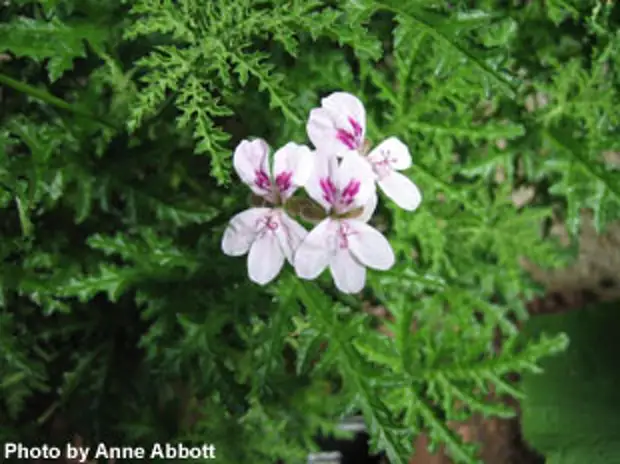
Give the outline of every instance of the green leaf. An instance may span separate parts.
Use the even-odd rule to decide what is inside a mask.
[[[97,47],[101,47],[108,34],[107,30],[90,22],[66,24],[55,17],[48,21],[43,21],[25,17],[19,17],[8,23],[0,24],[0,52],[10,52],[19,57],[27,57],[39,62],[46,58],[50,60],[47,65],[50,81],[55,82],[68,70],[72,68],[74,59],[86,57],[85,42],[90,42]]]
[[[522,404],[524,434],[529,443],[545,455],[548,462],[556,464],[574,464],[586,462],[594,464],[620,463],[620,391],[617,387],[620,380],[620,372],[617,368],[617,362],[620,352],[616,330],[620,321],[620,314],[617,303],[595,305],[583,310],[559,315],[538,317],[529,322],[527,332],[531,337],[541,332],[550,333],[566,332],[572,342],[565,356],[549,359],[542,363],[543,373],[524,375],[523,382],[526,398]]]

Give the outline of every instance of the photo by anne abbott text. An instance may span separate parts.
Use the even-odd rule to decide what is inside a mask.
[[[216,459],[216,453],[215,444],[204,444],[196,446],[189,446],[181,444],[157,443],[150,448],[136,447],[110,446],[104,443],[92,447],[78,446],[68,443],[64,447],[52,446],[45,444],[38,446],[27,446],[20,443],[4,443],[2,447],[2,458],[8,458],[29,460],[48,459],[58,459],[62,457],[84,463],[94,459],[153,459],[157,458],[170,459]]]

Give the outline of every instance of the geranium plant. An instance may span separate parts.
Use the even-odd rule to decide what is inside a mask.
[[[568,341],[562,334],[523,339],[519,327],[528,317],[526,302],[541,292],[521,266],[525,258],[542,267],[560,266],[571,258],[548,235],[552,223],[562,221],[576,241],[581,209],[589,208],[599,231],[619,217],[618,128],[620,124],[618,5],[604,1],[551,1],[253,0],[9,0],[0,12],[0,441],[36,446],[44,443],[150,447],[154,443],[214,444],[218,463],[301,463],[316,446],[315,433],[332,431],[344,416],[361,413],[371,436],[372,451],[384,451],[392,464],[408,463],[416,438],[425,433],[433,450],[441,444],[456,462],[476,463],[478,451],[447,426],[475,415],[510,417],[516,412],[500,398],[523,396],[513,374],[539,371],[539,360],[563,351]],[[514,200],[523,189],[530,194],[524,202]]]

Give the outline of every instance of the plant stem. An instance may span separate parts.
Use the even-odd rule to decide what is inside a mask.
[[[22,82],[0,73],[0,83],[8,86],[19,92],[26,94],[34,98],[42,101],[48,104],[77,115],[82,116],[95,121],[107,127],[118,131],[120,128],[111,122],[77,106],[71,104],[62,99],[55,96],[43,90]]]

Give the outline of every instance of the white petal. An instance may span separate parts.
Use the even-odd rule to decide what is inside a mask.
[[[378,196],[375,192],[371,197],[364,207],[362,214],[356,219],[363,222],[368,222],[374,213],[376,209],[378,202]]]
[[[281,194],[285,198],[289,198],[297,188],[305,185],[311,174],[314,157],[308,147],[291,142],[290,142],[275,152],[274,156],[274,178],[276,182],[276,186],[281,187],[278,181],[281,178],[285,178],[290,176],[290,187],[284,191],[280,189]]]
[[[269,231],[253,242],[248,257],[248,273],[250,280],[260,285],[265,285],[274,279],[280,271],[284,263],[284,254],[275,233]]]
[[[330,265],[330,270],[335,284],[338,289],[344,293],[358,293],[364,288],[366,277],[366,269],[358,262],[354,258],[348,250],[344,249],[338,251],[331,260]]]
[[[240,179],[250,187],[257,194],[262,195],[268,192],[265,188],[262,188],[257,185],[257,173],[261,173],[269,177],[270,173],[269,166],[269,146],[263,139],[256,139],[252,141],[245,140],[240,143],[235,150],[233,157],[233,165]]]
[[[325,269],[328,265],[332,251],[331,247],[334,242],[337,229],[337,223],[330,218],[326,218],[310,231],[297,250],[294,256],[294,265],[297,276],[301,278],[310,280],[318,277]]]
[[[233,256],[240,256],[246,254],[255,238],[258,230],[257,226],[266,215],[270,214],[272,210],[269,208],[250,208],[234,216],[230,221],[223,235],[221,244],[222,250],[226,255]]]
[[[276,234],[280,243],[281,248],[283,251],[286,258],[291,265],[293,265],[293,256],[303,240],[305,239],[308,234],[306,229],[293,219],[289,217],[286,213],[282,212],[280,216],[280,227],[276,230]]]
[[[351,182],[359,182],[359,188],[349,209],[359,208],[367,204],[371,197],[376,192],[375,177],[371,165],[367,162],[365,158],[358,154],[353,153],[344,157],[339,166],[335,178],[337,187],[341,192],[346,189]]]
[[[325,197],[325,193],[321,183],[325,179],[333,179],[338,166],[338,159],[331,153],[318,150],[313,153],[314,160],[310,176],[305,185],[305,189],[309,196],[323,207],[327,211],[331,210],[332,205]]]
[[[387,176],[379,181],[378,184],[382,191],[400,207],[408,211],[412,211],[418,208],[422,199],[421,193],[417,186],[406,176],[398,172],[393,171]]]
[[[310,111],[309,119],[306,128],[308,137],[316,149],[339,156],[343,156],[343,152],[349,151],[337,137],[337,130],[334,122],[327,111],[323,108],[315,108]]]
[[[362,131],[362,135],[365,135],[366,123],[366,114],[365,109],[362,103],[358,98],[351,94],[346,92],[335,92],[321,100],[321,106],[326,109],[331,117],[338,126],[347,129],[350,127],[349,118],[354,119],[361,127]]]
[[[372,163],[376,163],[384,161],[392,170],[403,170],[409,168],[412,163],[411,156],[408,147],[396,137],[390,137],[379,144],[369,153],[368,158]]]
[[[366,117],[365,110],[361,101],[351,94],[340,92],[336,92],[321,100],[322,107],[314,109],[310,112],[310,116],[307,125],[308,136],[316,148],[338,156],[344,156],[352,150],[359,150],[364,142]],[[348,134],[352,137],[348,144],[342,136]]]
[[[354,256],[358,259],[361,264],[374,269],[382,270],[386,270],[392,267],[395,262],[395,257],[392,249],[387,239],[377,230],[365,223],[357,220],[348,220],[349,224],[351,228],[355,233],[349,236],[349,248]]]

